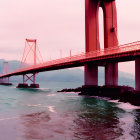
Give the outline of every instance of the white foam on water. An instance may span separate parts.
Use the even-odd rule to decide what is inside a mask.
[[[135,123],[135,119],[133,115],[130,113],[128,114],[126,116],[126,114],[120,118],[119,119],[120,124],[119,122],[119,124],[121,129],[123,130],[122,135],[118,138],[121,140],[135,140],[134,136],[131,135],[132,132],[134,128]]]
[[[122,136],[119,137],[120,140],[135,140],[135,137],[130,134],[133,132],[135,124],[135,117],[132,113],[133,110],[140,109],[140,107],[138,106],[131,105],[130,103],[126,103],[120,102],[117,100],[108,100],[111,102],[117,103],[117,107],[122,109],[127,112],[122,115],[124,116],[119,117],[119,126],[122,130]]]
[[[52,97],[50,96],[55,96],[57,94],[50,94],[46,96]]]
[[[133,110],[140,109],[140,106],[135,106],[129,103],[121,103],[117,105],[118,107],[127,111],[132,111]]]
[[[12,86],[9,88],[16,89],[18,88],[14,86]]]
[[[54,111],[54,106],[48,106],[49,111],[53,113],[56,113],[55,109]]]
[[[0,118],[0,121],[10,120],[20,118],[18,117],[13,117],[9,118]]]
[[[133,114],[132,113],[133,110],[140,109],[140,107],[132,105],[129,103],[118,102],[120,101],[118,100],[109,100],[109,102],[111,102],[116,103],[118,108],[122,109],[127,112],[123,113],[125,114],[121,114],[123,115],[119,117],[119,124],[118,124],[119,126],[122,130],[122,135],[117,139],[122,140],[135,140],[134,136],[131,135],[132,131],[133,133],[135,122],[135,118]]]
[[[109,102],[116,103],[120,103],[119,100],[109,100]]]
[[[40,90],[46,91],[50,91],[52,89],[48,88],[37,88]]]
[[[136,106],[131,104],[127,102],[128,103],[120,102],[118,101],[120,100],[108,100],[109,102],[118,103],[117,107],[118,107],[126,111],[131,111],[135,110],[140,109],[140,106]]]
[[[26,106],[31,107],[38,107],[43,108],[41,107],[46,108],[48,108],[49,111],[53,113],[56,113],[55,109],[54,111],[54,106],[44,106],[40,104],[35,104],[33,105],[29,104]]]
[[[33,107],[37,107],[42,105],[40,104],[35,104],[33,105],[29,104],[26,106]]]
[[[76,98],[80,96],[78,96],[67,96],[70,98]]]

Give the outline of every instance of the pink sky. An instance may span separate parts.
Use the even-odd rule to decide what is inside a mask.
[[[0,58],[10,60],[20,60],[23,52],[25,42],[25,38],[37,38],[39,47],[45,62],[51,58],[54,59],[60,57],[60,50],[62,50],[62,56],[68,56],[71,48],[73,54],[75,54],[85,50],[85,33],[84,10],[84,0],[23,0],[1,0],[0,3]],[[119,43],[122,44],[131,42],[138,41],[140,36],[140,14],[139,16],[140,10],[139,6],[140,4],[140,0],[136,0],[133,3],[132,0],[116,0],[117,5],[118,17],[118,31]],[[134,62],[131,63],[119,64],[119,69],[130,73],[134,73]],[[102,24],[102,19],[102,15],[100,12],[100,24]],[[103,41],[101,34],[101,46]],[[102,31],[102,25],[101,26],[101,33]]]

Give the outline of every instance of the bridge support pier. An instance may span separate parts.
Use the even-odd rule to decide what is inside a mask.
[[[110,85],[117,86],[118,86],[118,63],[107,63],[105,67],[105,85],[108,86],[112,86]]]
[[[13,84],[11,83],[10,82],[10,77],[3,77],[5,78],[1,78],[0,81],[0,85],[7,85],[8,86]]]
[[[140,58],[136,58],[135,63],[135,90],[140,91]]]
[[[98,84],[98,66],[91,63],[90,64],[86,64],[85,67],[85,86],[93,86],[91,85],[97,86]]]
[[[36,84],[36,73],[33,73],[32,77],[33,75],[33,84],[30,84],[30,88],[39,88],[39,84]]]
[[[17,87],[18,88],[39,88],[39,84],[36,84],[35,79],[36,81],[35,77],[36,79],[36,73],[33,73],[33,75],[29,76],[26,74],[23,75],[23,83],[19,83]],[[33,82],[34,83],[30,84],[30,86],[25,82],[29,80]]]
[[[25,82],[25,74],[23,74],[23,83],[19,83],[17,87],[18,88],[29,88],[28,84]]]

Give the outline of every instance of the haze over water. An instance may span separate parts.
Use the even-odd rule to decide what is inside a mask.
[[[33,89],[19,89],[15,88],[16,84],[10,87],[4,86],[0,86],[0,140],[140,140],[140,107],[133,106],[128,103],[120,103],[116,101],[91,97],[79,96],[78,97],[78,93],[56,93],[57,90],[55,84],[50,88],[47,85],[47,83],[45,83],[39,86],[43,87],[47,87],[49,88]],[[65,86],[65,83],[60,83],[64,86]]]

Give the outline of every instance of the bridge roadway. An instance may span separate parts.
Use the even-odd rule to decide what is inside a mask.
[[[0,78],[9,77],[16,75],[28,74],[32,73],[36,73],[46,71],[57,70],[62,69],[75,67],[84,66],[84,64],[89,63],[91,62],[95,64],[95,65],[102,66],[109,62],[122,62],[135,60],[136,58],[140,56],[140,41],[136,42],[135,42],[127,44],[112,48],[105,49],[97,51],[85,53],[81,53],[81,54],[63,58],[50,61],[39,64],[18,69],[17,70],[4,75],[1,75]]]

